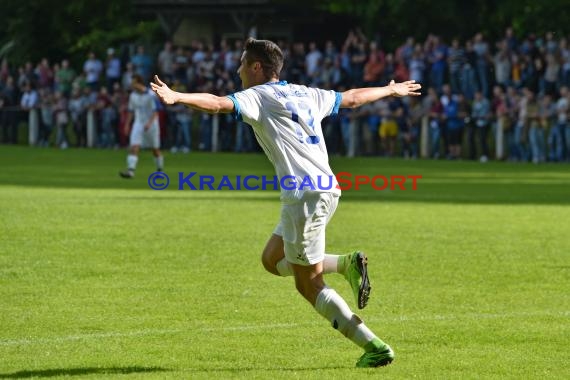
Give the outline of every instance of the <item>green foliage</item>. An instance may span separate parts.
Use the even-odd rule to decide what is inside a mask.
[[[153,35],[157,32],[158,24],[157,22],[141,21],[133,25],[122,25],[112,30],[95,29],[77,39],[77,40],[70,50],[72,52],[84,52],[89,49],[101,52],[106,48],[121,42],[146,39]]]
[[[158,23],[154,21],[135,20],[130,0],[118,0],[107,2],[84,0],[75,0],[67,3],[55,0],[32,0],[23,2],[18,0],[4,0],[0,20],[7,32],[0,39],[0,46],[9,43],[15,45],[8,52],[8,57],[13,63],[18,64],[28,61],[37,62],[43,57],[50,57],[57,59],[70,56],[81,62],[89,49],[101,53],[109,46],[134,40],[140,40],[153,35],[158,30]]]
[[[319,8],[333,13],[351,15],[370,37],[377,34],[390,45],[392,40],[402,41],[406,36],[414,36],[423,40],[428,33],[436,33],[448,39],[453,37],[470,38],[478,31],[482,31],[489,37],[494,38],[503,35],[505,28],[512,25],[519,36],[523,36],[529,33],[544,34],[547,30],[565,34],[570,32],[568,0],[552,0],[545,2],[530,0],[505,0],[498,2],[491,0],[475,0],[466,2],[461,0],[368,0],[355,1],[348,0],[312,1]]]
[[[5,56],[14,48],[15,44],[14,40],[12,40],[5,42],[0,48],[0,58]]]
[[[570,33],[568,0],[537,1],[533,0],[475,0],[467,2],[460,0],[272,0],[279,5],[288,6],[290,10],[299,9],[321,11],[344,15],[356,25],[360,26],[369,37],[379,36],[385,48],[393,49],[409,35],[423,40],[428,33],[437,33],[448,39],[455,37],[468,38],[478,31],[483,31],[490,39],[502,35],[507,26],[512,25],[519,37],[533,32],[539,35],[551,30],[559,35]],[[89,0],[76,0],[68,2],[57,0],[1,0],[0,23],[3,31],[0,35],[0,57],[7,56],[14,65],[27,61],[38,62],[43,56],[58,60],[66,56],[81,62],[88,50],[93,50],[100,54],[109,46],[133,41],[148,42],[160,34],[159,22],[151,15],[149,20],[138,18],[131,0],[117,0],[104,2]]]

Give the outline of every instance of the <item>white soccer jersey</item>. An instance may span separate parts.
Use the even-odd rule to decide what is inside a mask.
[[[137,91],[132,91],[129,97],[129,102],[128,107],[129,111],[134,112],[134,125],[145,125],[149,121],[153,114],[153,113],[157,111],[157,107],[155,99],[153,95],[149,92],[141,93]],[[158,122],[158,117],[155,121],[156,125]]]
[[[340,195],[340,189],[328,161],[328,155],[321,126],[321,122],[324,117],[337,113],[343,96],[339,92],[322,90],[280,81],[256,86],[228,96],[234,103],[236,118],[251,125],[258,141],[275,168],[277,176],[281,183],[281,200],[286,201],[294,201],[300,199],[305,191],[328,192]],[[296,180],[296,185],[291,186],[293,176]],[[286,187],[282,186],[285,178]]]

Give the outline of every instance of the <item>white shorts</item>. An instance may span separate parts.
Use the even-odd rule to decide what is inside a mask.
[[[325,251],[325,232],[326,226],[334,214],[338,204],[338,195],[331,193],[310,193],[306,192],[298,202],[292,203],[283,203],[281,211],[281,218],[279,223],[273,233],[283,237],[285,256],[288,262],[301,265],[312,265],[320,262],[324,259]]]
[[[138,145],[144,148],[152,148],[156,149],[160,148],[160,133],[158,124],[154,123],[147,131],[144,131],[144,125],[135,123],[132,128],[130,135],[130,146]]]

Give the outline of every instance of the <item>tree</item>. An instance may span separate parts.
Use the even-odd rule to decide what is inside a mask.
[[[368,36],[379,35],[386,45],[393,45],[395,41],[401,42],[409,35],[422,40],[430,33],[435,33],[449,40],[453,37],[468,38],[480,31],[492,39],[501,36],[507,26],[512,26],[520,37],[533,33],[541,35],[549,31],[565,34],[570,32],[568,0],[551,0],[544,2],[533,0],[474,0],[466,2],[461,0],[309,0],[303,0],[304,6],[311,5],[328,12],[352,16]],[[386,46],[392,49],[396,46]]]
[[[117,0],[109,2],[101,2],[85,0],[75,0],[68,3],[54,0],[29,0],[24,2],[17,0],[3,0],[2,12],[0,14],[0,22],[6,32],[0,38],[0,52],[5,47],[5,53],[12,63],[20,64],[26,61],[37,62],[43,57],[58,59],[69,57],[76,61],[82,61],[87,51],[92,50],[101,53],[108,47],[119,43],[152,36],[158,29],[158,23],[154,21],[136,20],[130,0]]]

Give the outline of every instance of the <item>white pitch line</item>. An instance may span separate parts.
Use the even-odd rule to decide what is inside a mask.
[[[86,340],[93,340],[111,338],[118,338],[176,334],[189,331],[200,332],[248,331],[265,330],[271,330],[281,328],[291,328],[305,326],[316,326],[323,323],[315,321],[314,322],[298,323],[283,323],[227,326],[180,329],[149,329],[126,332],[116,332],[83,334],[55,337],[33,337],[18,339],[0,339],[0,346],[19,346],[39,344],[45,344],[62,343],[71,341]],[[367,318],[367,322],[396,322],[419,321],[437,321],[446,320],[469,319],[479,320],[490,319],[529,318],[530,317],[570,317],[570,311],[554,312],[545,312],[492,313],[471,313],[456,315],[405,316],[401,316],[389,319],[383,318]]]
[[[175,334],[185,331],[182,329],[145,329],[147,330],[142,330],[127,332],[92,333],[88,334],[82,334],[56,337],[34,338],[33,337],[20,339],[8,340],[0,340],[0,346],[20,345],[43,344],[48,344],[89,339],[94,339],[132,337],[152,335]]]
[[[570,317],[570,311],[551,312],[547,311],[538,311],[536,312],[524,312],[502,313],[468,313],[457,315],[441,315],[419,316],[410,317],[402,316],[393,318],[393,321],[430,321],[445,320],[468,319],[480,320],[487,319],[505,319],[514,318],[537,317],[547,317],[549,316],[558,318],[559,317]]]

